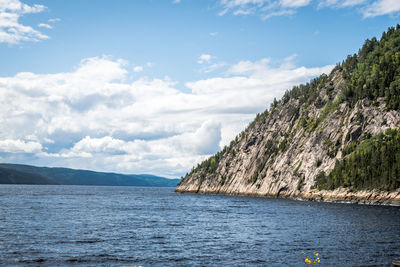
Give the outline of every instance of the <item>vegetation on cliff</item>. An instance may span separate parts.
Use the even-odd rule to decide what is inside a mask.
[[[384,115],[390,111],[400,112],[400,24],[385,31],[379,41],[375,38],[366,41],[358,53],[350,56],[344,61],[336,66],[329,75],[323,74],[307,83],[294,87],[285,93],[281,100],[274,99],[269,109],[257,115],[254,121],[227,146],[220,152],[199,164],[182,180],[183,184],[191,179],[199,181],[199,189],[204,180],[206,187],[216,182],[221,186],[228,185],[235,173],[229,169],[235,166],[237,170],[243,170],[241,179],[245,180],[248,188],[253,187],[258,190],[265,181],[276,184],[276,191],[288,190],[289,185],[296,183],[290,190],[309,190],[311,186],[310,181],[319,189],[334,189],[340,187],[349,187],[355,190],[366,189],[394,190],[400,188],[400,150],[399,129],[390,130],[376,135],[371,135],[389,128]],[[373,120],[375,111],[380,114],[383,123]],[[306,158],[297,158],[298,153],[307,154]],[[390,124],[400,126],[395,117]],[[309,152],[304,152],[304,145],[308,143]],[[364,132],[368,125],[372,125],[368,131]],[[319,150],[313,154],[314,148]]]
[[[376,101],[379,97],[383,97],[387,103],[387,108],[400,111],[400,25],[388,29],[388,31],[383,33],[379,42],[375,37],[370,40],[366,40],[362,48],[359,50],[358,55],[349,56],[345,62],[338,67],[344,70],[343,75],[348,81],[347,85],[343,93],[344,98],[351,103],[355,103],[359,100],[365,98]]]
[[[338,161],[335,165],[334,169],[327,175],[323,172],[319,173],[316,178],[316,184],[319,189],[326,189],[331,190],[341,186],[346,187],[350,187],[356,190],[365,189],[377,189],[389,191],[400,188],[400,129],[388,129],[384,133],[380,133],[364,140],[352,143],[343,149],[344,156],[342,160]]]

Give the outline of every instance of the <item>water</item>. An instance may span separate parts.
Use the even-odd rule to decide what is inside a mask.
[[[390,266],[391,259],[400,259],[400,207],[370,206],[304,202],[275,199],[190,195],[175,194],[171,188],[108,187],[83,186],[54,186],[0,185],[0,266],[130,266],[135,265],[150,266],[303,266],[305,257],[318,251],[322,266]]]

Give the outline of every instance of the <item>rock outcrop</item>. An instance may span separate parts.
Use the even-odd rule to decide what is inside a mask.
[[[343,100],[342,92],[346,86],[343,69],[336,67],[329,76],[324,75],[312,82],[312,89],[316,95],[311,102],[303,100],[299,97],[285,97],[270,109],[260,115],[227,147],[216,155],[201,164],[185,177],[177,187],[176,192],[211,194],[246,195],[276,197],[322,201],[332,201],[400,205],[400,189],[390,192],[371,190],[354,191],[350,188],[341,187],[334,190],[318,190],[315,183],[317,175],[322,172],[328,173],[334,168],[337,161],[343,158],[343,149],[350,144],[384,131],[389,128],[395,128],[400,126],[400,112],[388,109],[383,98],[376,97],[376,100],[360,99],[353,103]]]

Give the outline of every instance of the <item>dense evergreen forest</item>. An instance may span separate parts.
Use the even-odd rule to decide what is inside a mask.
[[[346,187],[350,187],[356,190],[363,189],[377,189],[391,191],[400,188],[400,129],[389,129],[384,133],[380,133],[376,135],[359,142],[352,143],[343,149],[344,158],[336,163],[334,169],[326,176],[324,172],[320,172],[316,178],[316,184],[319,189],[334,189],[341,186]]]
[[[392,27],[383,33],[379,41],[375,38],[366,41],[357,54],[350,56],[338,67],[343,69],[343,75],[348,81],[347,86],[343,92],[345,99],[353,104],[360,99],[367,98],[371,100],[376,100],[380,97],[384,98],[388,107],[386,108],[400,111],[400,25],[397,25],[396,28]]]

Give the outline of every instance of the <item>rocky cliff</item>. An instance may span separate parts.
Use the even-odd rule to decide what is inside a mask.
[[[373,186],[355,188],[354,183],[348,182],[341,185],[324,188],[317,183],[319,175],[331,173],[334,168],[348,156],[345,152],[349,146],[357,144],[389,129],[395,129],[400,126],[400,111],[391,107],[392,103],[386,94],[378,94],[368,97],[361,95],[355,97],[359,89],[352,89],[352,78],[359,72],[360,64],[365,64],[367,57],[382,44],[384,36],[380,42],[375,40],[372,49],[367,42],[357,55],[350,57],[344,62],[340,64],[328,75],[322,75],[305,85],[298,86],[287,92],[281,100],[273,103],[270,109],[258,115],[254,121],[226,147],[222,151],[200,164],[184,177],[175,192],[183,192],[213,194],[226,194],[283,197],[299,199],[369,203],[400,205],[400,190],[397,183],[400,174],[395,170],[390,174],[395,183],[390,190],[385,190],[386,187],[373,188]],[[389,53],[399,56],[400,43],[394,44],[395,50]],[[400,78],[394,74],[388,88],[392,88],[391,84]],[[400,28],[392,31],[400,37]],[[368,86],[365,81],[360,90]]]

